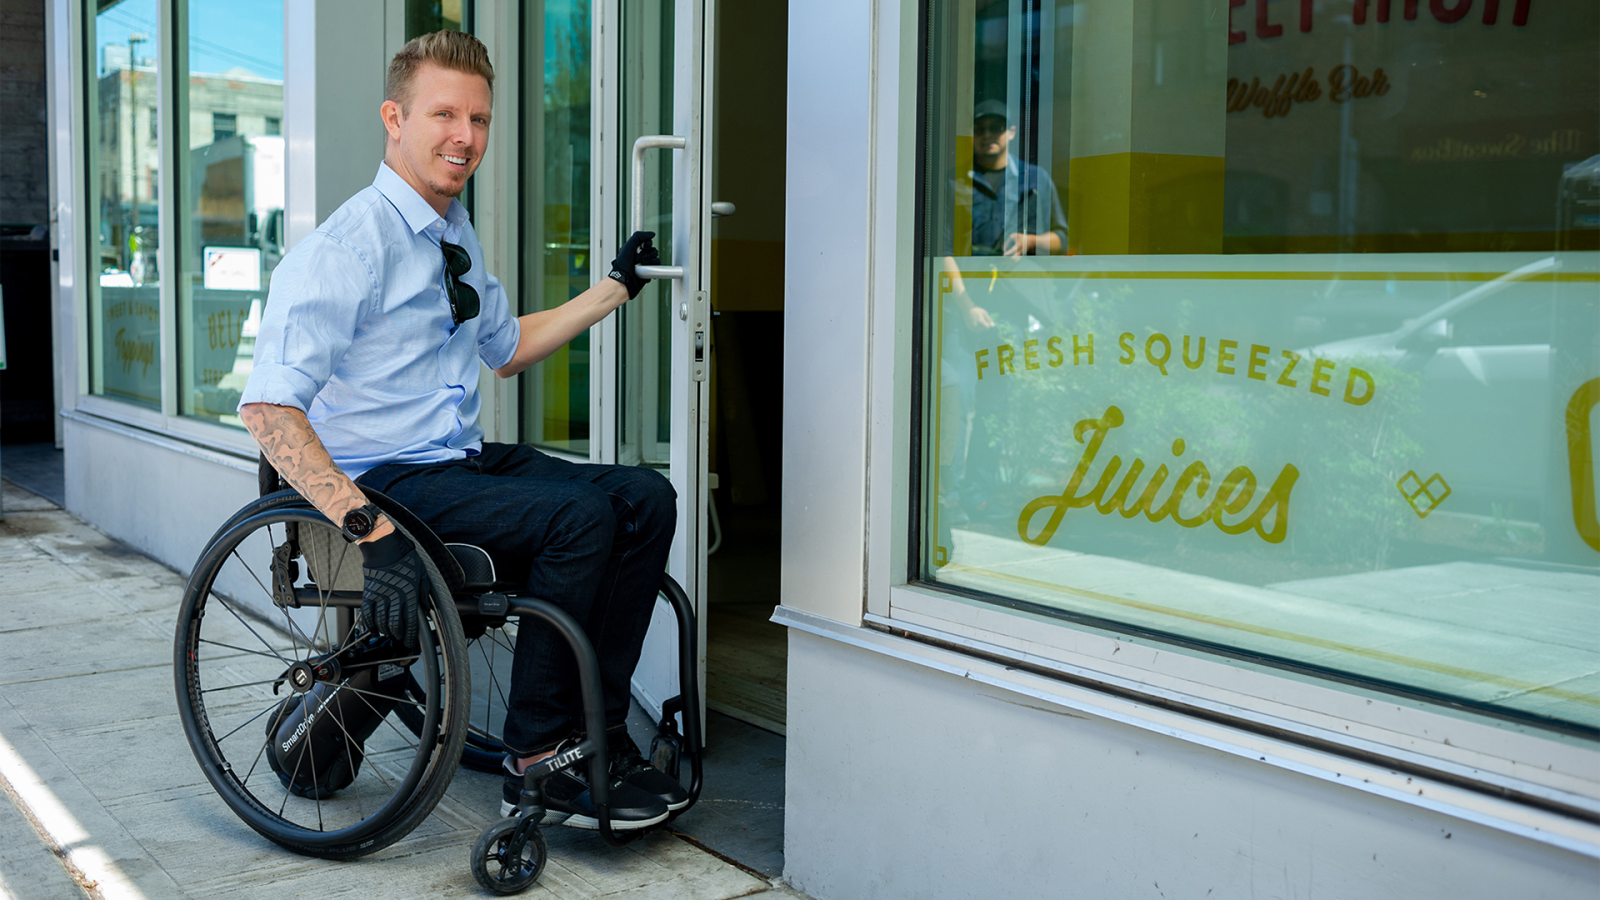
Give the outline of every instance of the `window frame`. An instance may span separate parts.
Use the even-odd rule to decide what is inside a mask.
[[[74,0],[68,6],[68,20],[80,38],[69,42],[76,56],[69,64],[72,77],[79,80],[72,92],[75,133],[73,186],[83,221],[73,230],[73,242],[81,250],[71,275],[84,288],[82,297],[72,300],[73,310],[85,318],[74,330],[77,355],[74,411],[243,459],[254,459],[260,451],[245,429],[181,412],[180,394],[178,273],[181,201],[179,193],[181,154],[178,145],[178,114],[188,106],[179,92],[187,90],[187,72],[180,78],[174,68],[187,58],[175,44],[186,18],[186,0],[156,0],[159,39],[157,92],[159,114],[157,204],[161,211],[157,260],[162,276],[158,291],[160,374],[160,407],[158,411],[92,391],[94,297],[95,261],[89,258],[96,243],[96,217],[91,207],[97,158],[89,118],[97,113],[90,101],[98,55],[94,51],[94,0]]]
[[[868,291],[871,357],[868,376],[869,426],[865,607],[859,628],[885,634],[913,658],[950,652],[999,668],[996,678],[1028,693],[1024,683],[1037,677],[1059,685],[1063,695],[1081,689],[1195,723],[1212,723],[1257,741],[1284,742],[1308,749],[1335,781],[1361,765],[1400,774],[1408,788],[1391,796],[1434,808],[1439,785],[1453,785],[1460,793],[1448,811],[1600,857],[1600,742],[1487,717],[1419,699],[1164,638],[1134,633],[1113,623],[1075,621],[918,580],[921,532],[924,350],[921,236],[925,223],[929,0],[902,0],[897,13],[916,17],[916,27],[897,28],[893,17],[880,14],[873,39],[877,64],[872,128],[876,136],[873,241]],[[1191,740],[1151,716],[1143,726]],[[1307,772],[1306,762],[1290,763],[1263,752],[1260,759]]]
[[[98,58],[92,46],[94,18],[90,0],[70,0],[62,5],[67,58],[61,62],[71,114],[70,176],[61,178],[79,218],[63,210],[64,317],[73,357],[65,370],[72,383],[64,386],[64,400],[76,413],[253,461],[259,451],[247,432],[237,427],[181,413],[178,350],[179,306],[176,280],[164,279],[159,291],[161,404],[159,411],[92,392],[93,264],[88,251],[95,246],[90,206],[95,148],[90,140],[90,80]],[[498,272],[509,298],[519,296],[519,268],[515,263],[520,234],[515,207],[499,196],[517,196],[519,84],[505,73],[519,71],[518,23],[523,12],[518,5],[494,0],[464,0],[470,11],[470,30],[488,45],[501,73],[495,92],[496,127],[490,137],[492,150],[475,176],[473,221],[483,239],[486,264]],[[156,0],[160,26],[160,198],[174,207],[164,211],[158,260],[163,272],[172,272],[178,258],[177,187],[177,108],[187,80],[174,75],[178,55],[174,41],[185,0]],[[484,405],[480,420],[487,440],[515,440],[520,426],[516,379],[502,380],[485,368],[480,373],[479,387]],[[403,0],[385,0],[386,18],[385,46],[391,54],[403,43]],[[280,132],[291,127],[290,96],[295,93],[285,72],[285,113],[280,118]],[[285,32],[286,70],[297,48]],[[593,413],[600,386],[592,381],[590,402]],[[306,202],[286,185],[288,203]],[[559,456],[585,462],[589,459],[559,451]]]
[[[158,113],[157,157],[160,171],[154,192],[158,215],[156,260],[162,276],[157,286],[158,307],[159,399],[157,410],[94,391],[95,353],[104,351],[89,337],[96,326],[95,305],[99,274],[98,195],[96,187],[99,103],[97,89],[99,79],[95,27],[99,9],[96,0],[73,0],[68,7],[68,21],[75,26],[77,39],[68,42],[77,55],[69,64],[73,82],[72,98],[75,127],[73,189],[79,193],[80,222],[73,231],[74,241],[82,250],[73,274],[84,295],[75,299],[75,310],[84,316],[82,327],[76,329],[78,356],[75,391],[78,407],[149,429],[161,418],[172,416],[175,391],[167,384],[177,376],[168,352],[173,344],[172,292],[166,275],[174,259],[170,242],[173,236],[171,218],[161,206],[175,184],[170,164],[172,112],[171,50],[172,24],[164,9],[174,0],[156,0],[158,84],[154,87]],[[138,139],[137,105],[130,110],[130,138]]]
[[[79,80],[71,98],[75,105],[74,191],[79,193],[77,208],[82,211],[82,222],[71,232],[81,253],[71,277],[86,290],[74,302],[75,313],[83,315],[83,324],[74,328],[77,383],[72,390],[75,411],[234,455],[256,456],[256,446],[244,430],[178,414],[178,291],[173,269],[178,261],[178,227],[173,219],[178,213],[178,181],[176,141],[178,93],[188,81],[173,75],[180,56],[172,46],[178,32],[179,0],[155,0],[158,41],[157,49],[160,177],[157,182],[158,232],[157,264],[163,277],[158,286],[158,314],[160,318],[160,408],[154,410],[93,392],[93,372],[94,284],[96,264],[90,257],[99,236],[93,233],[97,215],[91,208],[96,150],[90,118],[99,113],[90,102],[95,76],[93,0],[74,0],[69,6],[69,21],[79,38],[71,42],[78,57],[69,62],[70,77]]]

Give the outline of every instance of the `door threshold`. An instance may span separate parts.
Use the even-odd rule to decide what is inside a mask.
[[[785,724],[759,714],[750,712],[720,701],[707,699],[707,708],[711,710],[781,736],[786,736]]]

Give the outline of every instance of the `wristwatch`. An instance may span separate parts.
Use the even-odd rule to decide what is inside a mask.
[[[353,543],[371,534],[375,527],[379,516],[383,515],[382,510],[369,503],[347,513],[343,520],[341,531],[346,540]]]

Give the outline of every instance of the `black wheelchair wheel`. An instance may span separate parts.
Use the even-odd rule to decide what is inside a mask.
[[[481,833],[473,848],[470,863],[472,873],[479,884],[487,890],[501,894],[517,893],[532,885],[540,876],[548,858],[547,843],[539,827],[533,824],[522,841],[516,842],[513,837],[520,823],[518,818],[506,818],[496,823]]]
[[[469,703],[469,724],[461,759],[463,767],[492,774],[501,772],[505,748],[502,737],[508,701],[512,662],[516,647],[519,617],[482,616],[470,613],[461,617],[466,639],[466,658],[471,671],[472,694]],[[415,734],[421,723],[421,716],[413,710],[402,709],[400,713]],[[669,603],[663,592],[660,601]]]
[[[471,695],[468,702],[468,724],[460,765],[473,770],[491,773],[500,772],[505,749],[501,738],[506,712],[512,659],[516,641],[517,621],[469,615],[462,618],[466,635],[465,656],[471,675]],[[419,734],[424,719],[419,709],[407,707],[396,711],[413,734]],[[421,677],[420,668],[413,666],[413,678]]]
[[[460,620],[449,594],[446,582],[431,561],[426,565],[432,587],[415,651],[369,634],[359,621],[360,555],[321,514],[290,492],[264,497],[237,513],[208,544],[187,584],[180,608],[174,659],[180,720],[203,772],[225,802],[246,824],[272,841],[299,853],[328,858],[352,858],[378,851],[409,833],[433,810],[451,780],[465,739],[469,677]]]
[[[481,771],[499,772],[505,750],[502,738],[509,690],[512,660],[515,651],[518,623],[516,618],[475,622],[469,620],[481,617],[468,617],[467,659],[472,679],[468,732],[462,756],[462,765]]]

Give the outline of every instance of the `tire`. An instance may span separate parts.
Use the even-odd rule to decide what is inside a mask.
[[[319,512],[290,491],[256,500],[230,519],[202,552],[183,594],[175,639],[174,670],[180,719],[197,762],[225,803],[250,827],[277,844],[306,855],[343,860],[373,853],[410,833],[434,809],[454,774],[466,735],[470,681],[460,620],[445,581],[430,559],[425,563],[432,590],[425,598],[416,660],[387,640],[371,640],[350,605],[359,603],[359,591],[338,597],[314,583],[312,546],[325,546],[329,555],[357,553]],[[267,752],[276,727],[298,715],[310,734],[320,718],[334,722],[342,734],[323,728],[343,748],[348,784],[334,779],[305,787],[312,773],[274,771],[282,757]],[[321,665],[315,689],[297,694],[290,685],[290,672]],[[303,606],[294,612],[274,603],[274,594],[299,587]],[[300,764],[308,758],[315,767],[315,742],[296,744]],[[399,709],[415,714],[416,728],[404,724]],[[373,730],[363,740],[361,720]]]
[[[542,872],[548,857],[548,848],[541,830],[535,824],[515,858],[508,854],[508,843],[520,820],[516,818],[506,818],[492,825],[481,834],[473,847],[470,863],[472,873],[479,884],[487,890],[500,894],[513,894],[523,890],[535,883]]]

